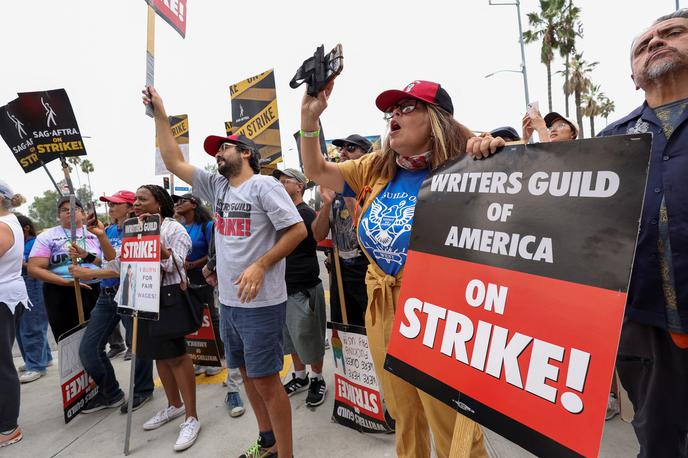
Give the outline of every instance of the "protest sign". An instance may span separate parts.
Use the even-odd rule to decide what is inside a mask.
[[[164,19],[178,33],[184,38],[186,30],[186,19],[187,15],[186,0],[146,0],[150,7],[152,7],[158,15]]]
[[[232,135],[233,131],[233,126],[231,121],[225,121],[225,131],[227,136],[228,136]]]
[[[30,129],[30,134],[33,139],[35,151],[41,160],[46,163],[60,156],[66,157],[87,155],[76,119],[68,95],[64,89],[54,89],[56,90],[22,93],[18,94],[18,100],[19,118],[27,121],[27,125]]]
[[[189,129],[188,116],[187,114],[168,116],[169,123],[171,127],[173,135],[183,155],[185,162],[189,162]],[[158,139],[156,135],[155,171],[155,176],[169,174],[162,159],[160,151]]]
[[[230,86],[233,134],[242,134],[254,141],[259,150],[262,164],[273,165],[282,161],[282,153],[279,128],[279,119],[277,106],[274,71],[272,69],[237,83]]]
[[[119,292],[118,313],[125,315],[132,315],[136,312],[139,318],[158,320],[159,314],[160,284],[160,215],[151,215],[141,221],[137,218],[131,218],[124,221],[121,250],[120,283]]]
[[[98,388],[95,383],[86,372],[82,364],[79,354],[79,348],[86,329],[85,326],[80,326],[61,336],[58,342],[58,359],[60,382],[65,423],[70,423],[83,408],[85,404],[97,394]]]
[[[476,161],[466,156],[448,162],[429,177],[421,188],[413,222],[413,232],[384,368],[417,386],[453,408],[539,456],[598,456],[637,236],[651,144],[650,135],[631,135],[569,142],[509,146],[488,160]]]
[[[209,307],[215,304],[206,304],[203,310],[202,326],[196,332],[186,336],[187,353],[191,356],[193,363],[204,366],[211,366],[220,367],[222,364],[215,334],[212,323]]]
[[[31,129],[28,125],[28,121],[24,119],[19,119],[18,99],[15,100],[0,108],[0,135],[8,146],[25,173],[31,172],[42,165],[35,148],[33,137],[30,133]]]
[[[328,322],[328,327],[332,328],[331,346],[334,358],[335,368],[335,399],[333,413],[333,418],[336,422],[361,432],[378,433],[392,432],[392,428],[387,424],[379,384],[368,345],[368,340],[364,327]]]

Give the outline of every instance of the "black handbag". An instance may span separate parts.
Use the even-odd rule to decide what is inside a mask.
[[[197,331],[201,326],[204,305],[195,294],[189,294],[188,279],[182,274],[172,253],[172,259],[182,283],[162,286],[160,292],[160,311],[158,321],[150,321],[150,335],[155,338],[164,339],[180,338]]]

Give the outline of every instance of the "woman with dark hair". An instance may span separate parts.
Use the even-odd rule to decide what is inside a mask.
[[[160,338],[151,336],[147,320],[141,320],[137,352],[137,357],[154,360],[169,404],[144,423],[143,430],[154,430],[182,415],[186,418],[180,427],[180,432],[174,448],[177,452],[193,446],[201,427],[196,410],[196,392],[195,379],[192,361],[186,351],[186,345],[184,336],[176,338]],[[137,189],[133,208],[136,216],[142,218],[148,215],[159,214],[161,218],[160,235],[160,245],[162,280],[161,286],[180,284],[183,280],[176,268],[185,276],[184,260],[191,248],[191,240],[183,226],[174,219],[174,205],[171,197],[162,187],[155,185],[144,185]],[[120,268],[119,256],[112,262],[107,264],[119,272]],[[119,288],[115,302],[120,303],[123,288]]]
[[[401,90],[388,90],[377,96],[376,105],[383,112],[389,131],[381,151],[368,154],[359,159],[338,163],[326,162],[319,151],[319,118],[327,106],[327,101],[333,86],[332,82],[316,97],[304,95],[301,110],[301,155],[306,175],[321,185],[339,192],[357,196],[363,210],[355,217],[359,242],[370,262],[367,273],[368,303],[365,320],[370,349],[390,414],[396,421],[396,450],[399,457],[430,457],[430,429],[438,456],[449,456],[455,423],[461,422],[461,430],[468,434],[471,457],[486,457],[481,428],[471,420],[461,415],[445,404],[383,369],[385,356],[398,299],[418,192],[427,174],[449,160],[465,153],[467,141],[473,134],[453,118],[453,104],[447,92],[437,83],[416,80]],[[381,216],[395,214],[394,218]]]
[[[26,310],[21,317],[16,332],[16,339],[25,364],[19,367],[20,383],[27,383],[37,380],[46,374],[47,367],[52,365],[52,356],[48,338],[48,317],[43,297],[43,285],[42,281],[29,276],[26,269],[28,258],[37,236],[34,224],[29,218],[17,213],[17,218],[22,228],[24,236],[24,245],[22,274],[32,306],[30,310]]]
[[[58,200],[57,207],[58,225],[44,231],[37,236],[28,258],[28,274],[43,282],[43,294],[51,330],[56,341],[64,334],[79,325],[79,319],[73,277],[69,270],[72,256],[78,256],[77,265],[95,270],[101,263],[102,253],[98,237],[87,230],[85,225],[86,217],[81,203],[77,198],[74,209],[74,217],[76,228],[76,238],[72,240],[70,229],[70,200],[68,196],[63,196]],[[81,281],[81,293],[84,317],[87,321],[99,295],[99,279]]]
[[[214,299],[214,289],[206,281],[202,271],[208,260],[209,248],[214,235],[214,226],[212,218],[208,210],[190,193],[179,196],[173,195],[172,198],[175,203],[175,218],[184,226],[192,241],[192,248],[184,263],[190,282],[208,306],[211,315],[214,332],[216,337],[217,345],[223,358],[224,354],[222,342],[218,340],[219,336],[219,318]],[[207,376],[214,376],[222,371],[222,367],[195,365],[195,374],[199,375],[203,373]]]

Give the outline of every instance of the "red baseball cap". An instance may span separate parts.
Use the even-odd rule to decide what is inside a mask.
[[[134,204],[135,198],[135,193],[128,191],[124,190],[120,190],[111,196],[102,196],[98,199],[103,202],[122,203]]]
[[[439,107],[453,115],[454,110],[452,101],[448,93],[437,83],[419,80],[415,80],[409,84],[402,90],[388,90],[381,93],[376,99],[376,105],[380,110],[384,112],[390,107],[396,104],[401,100],[410,98],[419,100]]]
[[[242,146],[251,150],[256,154],[258,150],[254,142],[246,136],[239,134],[235,134],[230,136],[216,136],[212,135],[207,137],[204,142],[204,149],[206,153],[214,157],[215,157],[221,144],[226,142]]]

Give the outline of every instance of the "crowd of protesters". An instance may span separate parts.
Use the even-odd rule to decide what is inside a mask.
[[[313,408],[323,403],[328,389],[324,372],[326,304],[315,246],[330,234],[334,246],[330,256],[330,319],[366,327],[370,349],[389,413],[396,423],[396,454],[403,457],[429,457],[432,440],[438,456],[448,457],[456,424],[471,435],[466,455],[487,457],[481,426],[383,368],[410,240],[416,197],[426,176],[449,160],[467,154],[483,160],[510,143],[574,141],[578,136],[578,125],[555,111],[542,116],[535,105],[523,116],[521,136],[513,127],[500,127],[477,136],[454,118],[454,101],[439,83],[415,80],[401,90],[385,90],[374,100],[389,126],[380,152],[364,137],[355,134],[332,142],[341,150],[339,163],[325,161],[319,149],[320,117],[327,108],[334,81],[315,97],[304,95],[301,106],[300,152],[304,170],[276,170],[272,176],[261,174],[259,149],[244,135],[208,136],[203,149],[217,161],[218,173],[207,172],[186,162],[174,139],[162,99],[153,86],[144,90],[143,103],[152,105],[161,155],[168,170],[194,187],[191,195],[171,196],[160,186],[150,185],[100,198],[109,206],[110,226],[88,218],[80,201],[71,210],[69,197],[56,202],[57,225],[37,234],[30,220],[10,213],[22,200],[6,183],[0,182],[0,387],[0,447],[19,441],[19,383],[38,380],[52,363],[47,327],[57,340],[79,323],[73,281],[79,280],[87,325],[80,351],[81,362],[98,386],[98,394],[86,404],[83,413],[118,407],[126,412],[125,398],[105,350],[121,320],[129,336],[132,321],[117,314],[123,288],[119,288],[122,223],[126,218],[160,214],[162,286],[189,283],[210,307],[213,327],[228,368],[226,404],[232,417],[245,413],[238,385],[242,382],[258,426],[258,436],[241,457],[293,456],[291,405],[287,397],[308,390],[305,403]],[[654,138],[639,235],[616,369],[636,412],[633,422],[642,457],[688,456],[688,378],[688,268],[681,253],[687,242],[688,207],[684,204],[688,109],[688,9],[658,19],[630,44],[633,84],[646,94],[643,105],[602,131],[601,136],[651,132]],[[135,369],[134,410],[152,398],[154,360],[168,403],[142,426],[148,431],[185,416],[174,450],[188,449],[201,431],[194,374],[217,375],[219,368],[192,365],[183,337],[158,337],[144,324]],[[303,201],[304,193],[315,181],[322,204],[318,214]],[[295,370],[284,386],[279,377],[285,354],[291,354]],[[380,208],[398,207],[400,215],[391,223],[375,216]],[[16,335],[25,365],[15,369],[10,352]],[[70,218],[76,222],[76,239],[70,235]],[[213,218],[202,205],[209,202]]]

